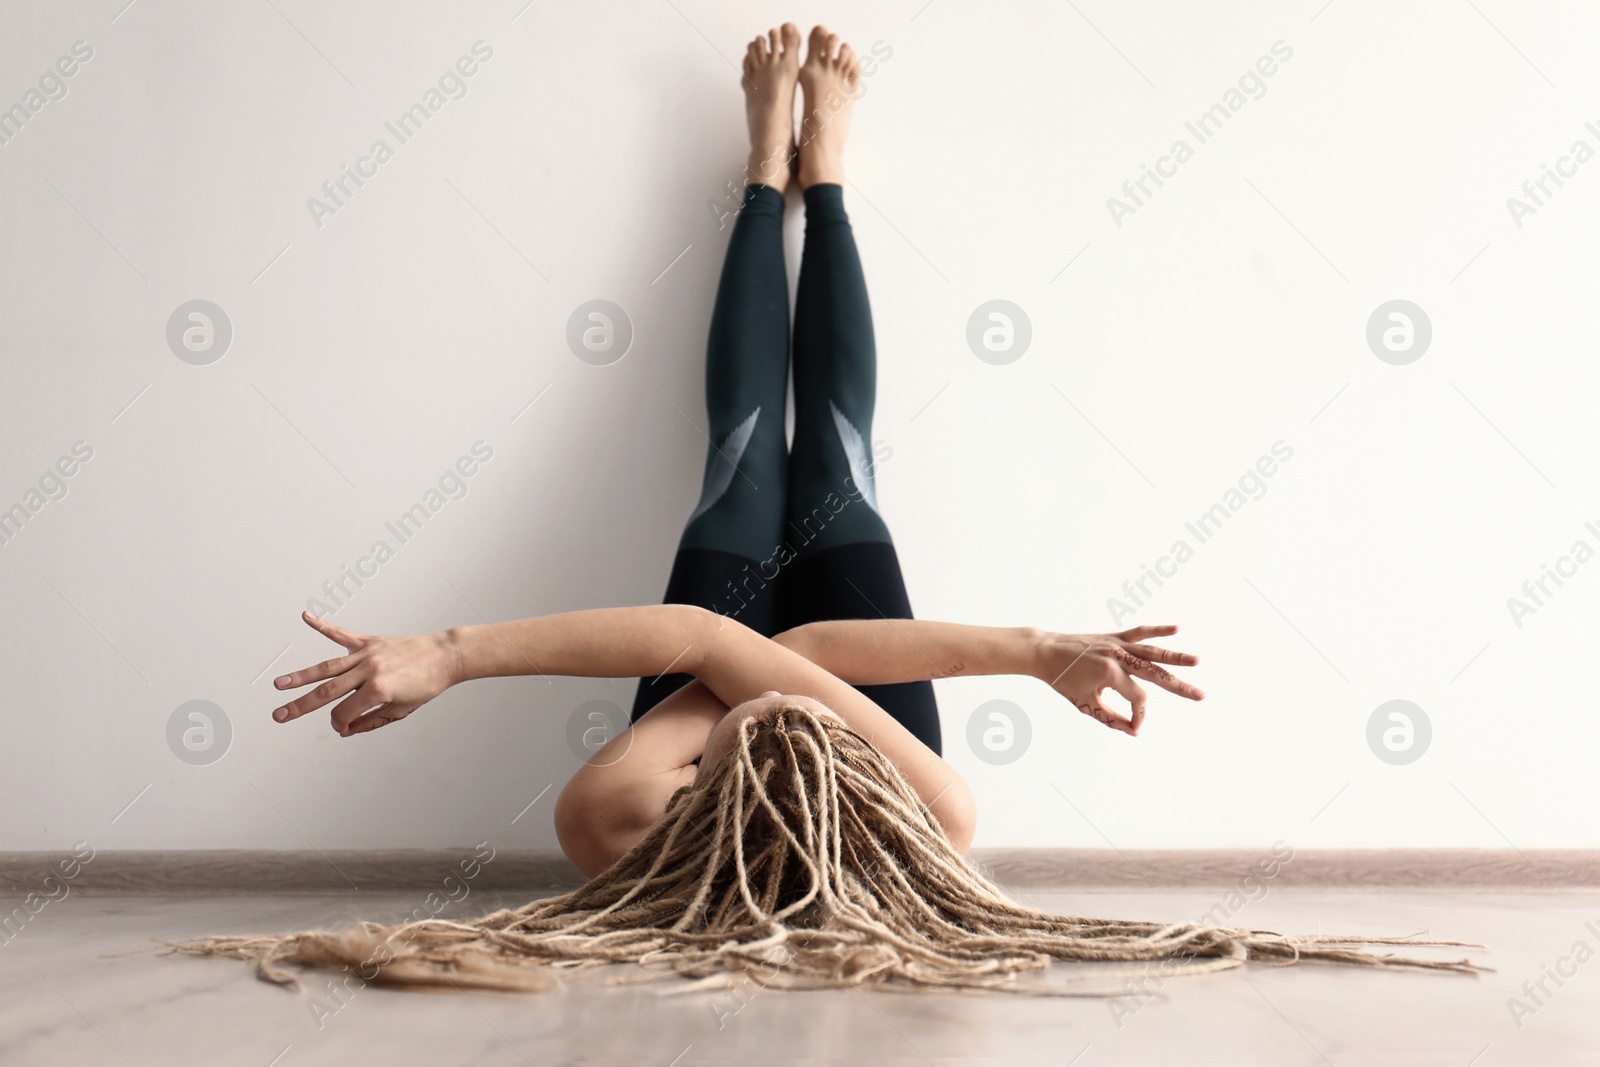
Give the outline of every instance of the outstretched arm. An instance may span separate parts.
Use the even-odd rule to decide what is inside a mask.
[[[649,677],[675,671],[693,675],[720,702],[730,708],[772,690],[815,697],[849,720],[851,711],[865,716],[862,727],[878,726],[873,710],[892,723],[885,712],[810,658],[758,634],[733,619],[687,605],[659,605],[588,610],[449,629],[436,634],[394,637],[359,634],[307,613],[304,621],[347,649],[348,654],[275,679],[276,688],[289,690],[320,681],[316,688],[274,711],[274,718],[284,723],[339,700],[331,714],[332,725],[341,735],[362,732],[402,718],[450,686],[475,678],[518,675],[553,675],[587,677]]]
[[[729,709],[771,691],[810,697],[826,705],[898,767],[914,790],[949,827],[963,828],[971,796],[957,773],[874,701],[814,662],[732,620],[700,608],[671,604],[573,612],[502,623],[456,628],[434,635],[391,637],[359,634],[306,614],[306,623],[347,648],[348,654],[274,680],[279,690],[321,683],[273,713],[283,723],[340,700],[330,713],[333,726],[343,737],[377,728],[406,716],[457,682],[480,677],[535,674],[592,677],[648,677],[679,670],[698,678],[691,718],[708,722],[698,734],[702,746],[710,724]],[[685,734],[677,728],[661,741],[637,747],[625,770],[631,779],[670,770],[681,772],[694,756],[681,759],[673,742]],[[970,841],[970,825],[951,834]],[[625,744],[638,742],[638,730],[629,730]]]
[[[652,676],[671,669],[691,670],[720,626],[717,616],[693,607],[671,604],[583,611],[451,629],[427,635],[381,636],[357,633],[305,612],[302,619],[324,636],[344,646],[348,654],[275,679],[277,689],[294,689],[320,681],[316,688],[273,711],[275,720],[286,723],[339,699],[331,714],[332,727],[343,736],[369,730],[404,717],[452,685],[472,678],[528,674],[597,677]]]
[[[1161,665],[1191,666],[1199,662],[1196,656],[1144,643],[1177,632],[1177,626],[1142,626],[1112,634],[1068,635],[1031,628],[986,627],[932,621],[879,619],[814,622],[779,634],[774,640],[793,649],[851,685],[886,684],[970,675],[1016,674],[1040,678],[1082,711],[1122,733],[1136,734],[1145,716],[1145,692],[1135,679],[1144,679],[1190,700],[1204,699],[1200,689],[1175,677]],[[1131,717],[1118,716],[1103,706],[1098,695],[1110,687],[1129,701]]]

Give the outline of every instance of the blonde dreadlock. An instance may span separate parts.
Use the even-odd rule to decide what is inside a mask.
[[[707,774],[675,793],[651,832],[620,860],[576,891],[462,922],[435,918],[391,926],[367,921],[351,931],[198,937],[171,946],[182,954],[250,959],[263,979],[300,988],[294,967],[347,969],[366,982],[519,990],[546,988],[553,969],[629,962],[694,981],[684,988],[708,988],[743,980],[774,987],[974,988],[1061,993],[1064,989],[1015,981],[1056,961],[1164,962],[1183,974],[1222,970],[1253,960],[1288,962],[1311,959],[1361,965],[1477,972],[1470,960],[1436,961],[1368,953],[1362,945],[1461,946],[1461,942],[1317,935],[1303,936],[1185,922],[1157,923],[1059,916],[1020,906],[956,851],[892,762],[841,722],[796,706],[783,706],[741,722],[735,747]]]

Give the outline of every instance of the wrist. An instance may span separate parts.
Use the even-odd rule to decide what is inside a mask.
[[[1016,673],[1048,681],[1047,661],[1049,645],[1054,632],[1035,627],[1019,628],[1018,646],[1020,662]]]
[[[471,678],[466,648],[467,644],[466,628],[457,626],[438,632],[434,636],[444,662],[444,668],[449,684],[453,686]]]

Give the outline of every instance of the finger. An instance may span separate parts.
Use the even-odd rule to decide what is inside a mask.
[[[273,718],[279,722],[287,722],[316,710],[337,699],[357,689],[364,681],[364,674],[360,670],[347,672],[331,680],[325,681],[312,690],[274,711]]]
[[[1131,734],[1136,735],[1145,718],[1146,692],[1125,670],[1119,670],[1114,673],[1111,687],[1129,702],[1131,715]]]
[[[1135,678],[1143,678],[1147,681],[1152,681],[1170,693],[1174,693],[1191,701],[1203,701],[1206,693],[1200,687],[1192,685],[1155,665],[1133,656],[1133,664],[1126,665],[1126,669]]]
[[[1114,635],[1126,641],[1143,641],[1154,637],[1167,636],[1178,632],[1178,626],[1174,624],[1161,624],[1159,625],[1144,625],[1131,628]]]
[[[1204,691],[1193,685],[1176,678],[1158,667],[1153,666],[1148,669],[1127,668],[1132,676],[1151,682],[1172,693],[1193,701],[1200,701],[1206,698]]]
[[[1126,650],[1118,650],[1118,659],[1127,673],[1152,682],[1173,693],[1194,700],[1204,699],[1204,693],[1199,688],[1179,679],[1163,668]]]
[[[1110,728],[1130,735],[1134,734],[1133,725],[1130,720],[1109,710],[1099,701],[1098,696],[1092,696],[1086,700],[1075,702],[1080,711]]]
[[[360,716],[352,722],[345,736],[349,736],[369,732],[387,724],[394,720],[384,717],[381,709],[376,709]]]
[[[302,619],[315,630],[351,651],[357,650],[366,643],[366,638],[362,635],[338,626],[307,611],[302,613]]]
[[[347,736],[371,731],[399,720],[415,709],[416,705],[383,705],[356,718],[350,725]]]
[[[358,653],[347,656],[331,659],[307,668],[278,677],[274,681],[274,686],[279,689],[297,688],[343,674],[361,662],[364,657]]]
[[[1153,645],[1138,643],[1125,644],[1126,651],[1156,663],[1183,666],[1193,666],[1199,662],[1198,655],[1167,649]]]
[[[330,714],[330,720],[334,729],[342,736],[349,736],[350,726],[358,717],[381,707],[386,703],[380,696],[376,694],[370,684],[363,684],[333,709]]]

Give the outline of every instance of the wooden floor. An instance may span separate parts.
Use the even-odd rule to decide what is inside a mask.
[[[138,953],[144,939],[210,932],[273,931],[392,916],[417,906],[419,893],[160,895],[75,894],[45,906],[0,948],[0,1064],[290,1066],[321,1064],[523,1065],[574,1062],[686,1067],[698,1063],[1050,1064],[1056,1067],[1125,1064],[1313,1065],[1418,1064],[1458,1066],[1600,1064],[1600,911],[1596,889],[1351,890],[1272,885],[1259,900],[1227,898],[1228,889],[1017,890],[1033,905],[1076,914],[1171,920],[1193,919],[1223,904],[1232,923],[1296,932],[1418,933],[1489,944],[1476,958],[1497,970],[1479,977],[1313,966],[1249,968],[1212,976],[1148,981],[1141,992],[1110,982],[1111,998],[1045,998],[845,992],[663,997],[652,987],[609,987],[589,979],[552,993],[520,996],[405,993],[358,987],[342,996],[293,994],[257,981],[242,963]],[[486,890],[453,910],[471,913],[522,899]]]

